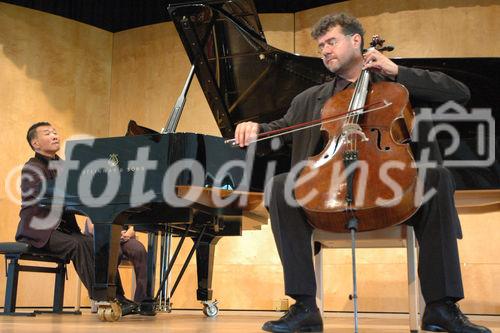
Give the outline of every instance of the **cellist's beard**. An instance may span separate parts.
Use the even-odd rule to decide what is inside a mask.
[[[329,71],[333,73],[337,73],[342,66],[339,59],[335,57],[331,56],[332,57],[325,57],[323,60],[323,62],[325,66]]]
[[[340,58],[333,56],[329,56],[331,57],[325,57],[323,60],[324,64],[327,68],[328,70],[337,75],[341,75],[342,77],[342,74],[348,72],[353,65],[355,65],[355,59],[353,58]]]
[[[341,60],[336,57],[337,61],[329,62],[325,61],[325,65],[330,71],[338,76],[344,77],[346,79],[350,79],[353,73],[353,72],[359,74],[364,63],[353,57],[353,58]]]

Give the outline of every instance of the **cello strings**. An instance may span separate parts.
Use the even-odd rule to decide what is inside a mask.
[[[363,84],[363,76],[362,74],[356,83],[355,89],[352,100],[352,104],[351,109],[355,110],[362,107],[359,102],[359,95],[360,95]],[[350,133],[349,139],[348,141],[351,152],[356,150],[356,136]],[[352,112],[352,116],[350,124],[354,124],[357,123],[356,111],[350,111]]]
[[[350,120],[352,124],[359,124],[360,113],[364,113],[363,107],[364,109],[367,95],[363,96],[361,95],[364,94],[368,84],[369,73],[365,70],[363,70],[356,84],[355,90],[351,101],[350,110],[356,110],[361,109],[361,111],[351,111],[352,117]],[[358,134],[351,129],[348,133],[348,144],[350,148],[350,153],[357,154],[357,146]],[[346,209],[347,213],[351,215],[352,218],[355,218],[354,197],[351,197],[350,200],[346,200],[347,202]],[[351,195],[354,196],[354,189],[351,189]],[[350,185],[354,187],[354,182]]]

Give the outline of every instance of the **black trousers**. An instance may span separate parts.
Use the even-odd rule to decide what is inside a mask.
[[[51,235],[47,243],[43,248],[45,250],[53,255],[63,258],[68,258],[71,260],[78,275],[88,292],[91,299],[94,299],[92,295],[92,288],[95,274],[94,261],[93,238],[89,236],[81,234],[80,232],[65,233],[58,230],[54,230]],[[122,299],[124,294],[119,275],[117,273],[117,298]]]
[[[93,241],[92,237],[84,235],[78,232],[69,233],[64,233],[58,230],[54,230],[51,235],[47,243],[43,248],[45,250],[56,256],[63,258],[70,258],[79,277],[89,293],[89,296],[92,300],[92,288],[94,276],[94,258]]]
[[[445,298],[457,300],[464,298],[457,243],[457,238],[460,234],[460,226],[453,198],[454,188],[454,181],[449,171],[443,168],[428,169],[425,181],[426,191],[433,185],[438,192],[430,200],[420,207],[416,214],[406,222],[414,227],[419,246],[419,264],[418,269],[422,293],[427,304]],[[274,177],[267,190],[266,199],[271,218],[271,225],[278,252],[284,269],[285,294],[290,296],[299,295],[316,296],[316,290],[311,239],[313,229],[306,220],[304,213],[300,207],[290,207],[285,200],[285,182],[287,174],[282,174]]]
[[[132,262],[136,279],[136,286],[134,296],[134,302],[141,302],[147,298],[146,290],[147,288],[147,252],[143,244],[136,239],[132,238],[127,240],[120,243],[120,247],[121,251],[120,260],[124,258]]]

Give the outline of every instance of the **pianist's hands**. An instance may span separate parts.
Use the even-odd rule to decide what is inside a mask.
[[[259,132],[259,127],[258,123],[254,122],[243,122],[238,124],[235,131],[235,143],[241,147],[247,146],[251,143],[256,140]]]
[[[121,240],[123,241],[127,241],[132,238],[135,238],[135,231],[133,227],[131,226],[129,226],[127,230],[122,230],[121,233]]]

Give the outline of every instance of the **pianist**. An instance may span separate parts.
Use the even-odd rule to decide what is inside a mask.
[[[27,141],[36,154],[26,162],[22,170],[21,181],[22,203],[20,213],[20,219],[15,240],[24,242],[58,257],[67,258],[71,260],[80,279],[89,292],[89,296],[92,300],[92,288],[94,276],[94,255],[92,238],[82,234],[73,214],[65,213],[57,217],[59,221],[52,221],[53,216],[48,209],[40,207],[37,202],[41,187],[45,181],[56,178],[57,172],[54,168],[49,168],[49,162],[61,160],[57,154],[60,148],[60,141],[58,133],[49,122],[39,122],[32,125],[27,132]],[[122,303],[122,315],[128,314],[135,308],[135,304],[126,300],[123,294],[123,290],[119,284],[117,298]],[[32,222],[35,218],[39,221],[45,221],[47,228],[36,228],[32,226]]]
[[[421,101],[443,103],[449,100],[464,104],[469,98],[469,89],[461,83],[441,73],[403,67],[396,64],[376,50],[369,51],[363,55],[363,29],[358,20],[345,14],[324,16],[313,28],[312,32],[325,66],[337,76],[332,81],[309,89],[296,96],[284,117],[267,124],[248,122],[239,124],[236,129],[235,140],[241,147],[246,146],[260,133],[319,118],[322,105],[330,97],[350,86],[357,80],[363,68],[369,69],[373,80],[383,80],[399,82],[409,90],[411,98]],[[473,324],[462,313],[455,303],[464,297],[457,244],[457,238],[461,237],[460,225],[453,199],[454,183],[450,173],[442,167],[427,169],[426,194],[432,183],[438,193],[428,200],[407,223],[414,226],[420,248],[419,269],[421,288],[426,304],[421,327],[427,331],[465,332],[471,333],[490,332],[487,328]],[[294,186],[285,186],[287,173],[273,177],[271,191],[267,191],[272,229],[284,271],[285,293],[297,301],[281,319],[264,323],[263,330],[273,332],[291,332],[322,331],[324,326],[316,304],[316,284],[312,259],[311,237],[312,228],[305,219],[302,210],[295,202],[289,203],[284,199],[294,197],[284,191]],[[319,130],[316,126],[316,131],[301,131],[280,140],[292,146],[292,166],[305,160],[317,150],[320,139]]]

